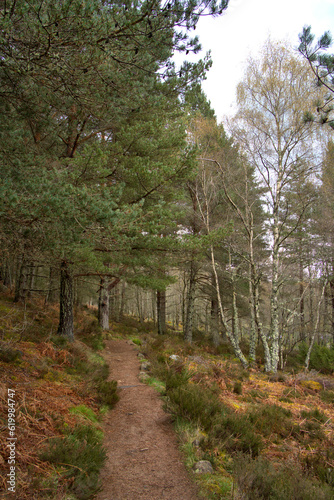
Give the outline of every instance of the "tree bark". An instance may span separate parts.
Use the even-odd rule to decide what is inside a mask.
[[[301,257],[300,256],[299,269],[299,285],[300,307],[300,339],[304,340],[305,336],[305,314],[304,293],[304,278],[303,265]]]
[[[327,281],[325,281],[323,285],[321,295],[318,303],[317,312],[316,322],[314,330],[311,339],[305,362],[305,370],[308,371],[309,369],[310,358],[311,354],[314,344],[315,338],[320,320],[320,312],[321,304],[324,296],[326,285],[327,287]]]
[[[51,267],[50,266],[49,277],[49,285],[45,300],[45,304],[49,303],[53,303],[57,300],[56,296],[56,292],[58,288],[58,280],[56,280],[55,274],[55,270]]]
[[[7,259],[3,261],[4,268],[2,273],[3,285],[6,287],[10,289],[12,288],[12,274],[11,267]]]
[[[29,283],[27,291],[27,297],[30,298],[32,294],[32,291],[34,288],[36,273],[38,272],[39,266],[34,266],[33,261],[30,265],[29,279]]]
[[[99,293],[98,312],[99,326],[104,330],[109,330],[109,294],[108,283],[105,278],[101,278],[100,285]]]
[[[66,261],[62,261],[61,265],[60,274],[60,316],[58,329],[57,334],[65,336],[71,341],[75,340],[74,339],[73,306],[73,277],[70,271],[68,263]]]
[[[162,291],[157,291],[157,318],[158,330],[158,334],[166,334],[167,331],[166,326],[166,291],[164,290]]]
[[[278,268],[280,259],[279,254],[279,217],[278,219],[279,204],[276,198],[274,207],[273,226],[273,239],[272,262],[272,276],[271,301],[271,320],[270,333],[272,342],[270,351],[271,357],[271,369],[275,374],[277,371],[279,360],[279,309],[278,304],[279,282],[279,272]],[[277,186],[277,199],[280,195],[280,184],[278,181]]]
[[[248,363],[240,348],[239,344],[238,339],[234,337],[233,333],[229,327],[228,323],[227,323],[222,304],[221,296],[219,287],[219,283],[215,260],[214,255],[213,247],[211,247],[211,259],[214,277],[215,277],[215,283],[219,308],[223,325],[226,331],[227,336],[233,348],[235,354],[242,364],[244,368],[248,368]]]
[[[196,270],[193,262],[191,262],[188,288],[186,296],[186,313],[184,329],[184,340],[190,343],[192,342],[193,328],[194,310],[195,294],[196,274]]]
[[[217,298],[212,298],[211,300],[211,304],[210,325],[210,331],[211,339],[213,343],[216,347],[220,344],[219,323],[218,305],[218,301]]]
[[[23,258],[19,266],[19,268],[16,282],[15,291],[14,302],[19,302],[24,301],[26,297],[27,277],[27,268],[25,260]]]

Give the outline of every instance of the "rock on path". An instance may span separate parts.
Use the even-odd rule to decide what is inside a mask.
[[[105,420],[105,438],[104,445],[107,451],[107,462],[101,473],[102,491],[96,496],[96,500],[198,500],[197,489],[186,470],[177,445],[177,440],[169,418],[163,411],[161,402],[156,391],[152,388],[139,382],[139,361],[135,349],[125,340],[111,340],[106,342],[104,356],[110,367],[110,379],[116,379],[119,387],[123,387],[120,392],[120,400]]]

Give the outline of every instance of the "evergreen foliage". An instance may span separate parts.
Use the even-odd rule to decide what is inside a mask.
[[[302,32],[299,36],[300,42],[299,51],[307,60],[315,76],[315,82],[317,86],[321,87],[324,92],[320,94],[317,106],[317,112],[319,117],[318,121],[322,124],[328,124],[332,129],[334,128],[333,109],[334,79],[334,55],[326,52],[332,45],[332,38],[331,33],[327,31],[314,43],[315,36],[311,33],[311,26],[305,26]],[[308,121],[315,121],[315,116],[310,110],[305,113],[305,119]]]
[[[161,215],[166,212],[163,187],[168,183],[183,180],[191,166],[191,157],[186,142],[179,97],[189,84],[197,85],[211,64],[209,55],[195,64],[185,62],[178,71],[171,59],[173,51],[200,51],[199,39],[190,35],[202,14],[219,15],[227,6],[227,2],[208,1],[155,3],[122,3],[94,0],[57,2],[34,0],[31,2],[6,2],[2,8],[0,49],[1,109],[4,119],[0,129],[1,157],[0,215],[3,222],[1,234],[6,259],[13,255],[21,260],[22,278],[18,280],[17,300],[24,299],[25,283],[23,277],[28,261],[62,266],[61,305],[59,332],[73,339],[72,302],[72,281],[75,275],[92,274],[118,277],[131,262],[134,273],[147,264],[133,250],[146,234],[145,245],[149,247],[150,238],[158,233]]]

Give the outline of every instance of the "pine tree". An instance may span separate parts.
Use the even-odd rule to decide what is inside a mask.
[[[24,262],[32,260],[57,263],[61,268],[61,314],[59,332],[71,338],[73,334],[71,315],[67,311],[71,308],[72,298],[71,284],[74,274],[92,273],[117,276],[124,266],[116,255],[123,254],[125,262],[144,229],[154,225],[162,202],[162,196],[155,211],[148,204],[149,197],[169,181],[183,175],[189,163],[184,145],[184,131],[178,119],[179,95],[189,82],[199,81],[210,64],[209,58],[194,64],[185,63],[178,72],[170,60],[173,50],[199,51],[198,38],[191,38],[184,29],[194,28],[201,13],[217,14],[228,6],[225,1],[219,6],[214,2],[169,2],[163,5],[146,2],[141,4],[109,2],[97,0],[55,2],[34,0],[30,2],[6,2],[2,7],[0,48],[1,110],[5,118],[0,131],[2,144],[1,159],[2,178],[0,211],[3,223],[1,237],[6,243],[7,255],[12,251]]]

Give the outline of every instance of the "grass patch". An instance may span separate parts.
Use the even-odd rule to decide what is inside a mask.
[[[145,383],[150,386],[151,386],[155,389],[161,394],[165,394],[166,390],[166,384],[158,379],[154,377],[151,376],[146,379],[145,378]]]
[[[90,408],[85,405],[78,405],[80,406],[73,407],[69,409],[69,412],[75,415],[78,415],[83,417],[87,420],[95,424],[99,423],[98,422],[98,419],[94,411]]]
[[[130,337],[130,339],[135,345],[140,346],[142,345],[142,342],[140,338],[136,337]]]

